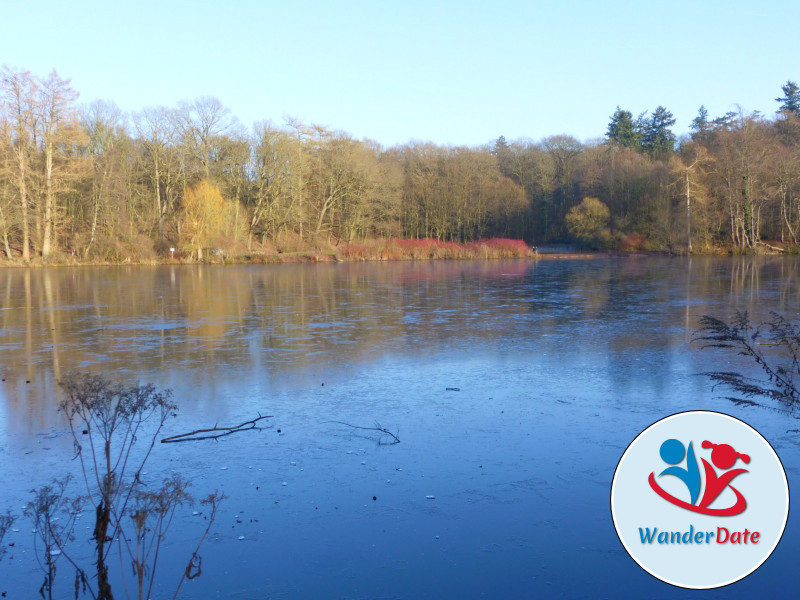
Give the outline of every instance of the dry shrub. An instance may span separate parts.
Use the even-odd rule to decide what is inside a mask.
[[[647,242],[647,240],[644,236],[636,234],[627,234],[621,238],[618,244],[619,250],[627,252],[639,252],[645,250]]]
[[[336,254],[343,259],[348,260],[365,260],[374,259],[374,256],[365,245],[359,244],[351,243],[341,247]]]
[[[428,259],[436,259],[457,258],[461,249],[459,245],[453,242],[445,242],[432,238],[410,239],[397,239],[391,240],[403,253],[405,257],[413,260]]]
[[[117,238],[100,237],[84,251],[89,260],[114,263],[131,262],[145,262],[154,260],[156,255],[152,242],[147,236],[140,234],[135,234],[131,236],[121,236]]]
[[[338,254],[344,260],[407,260],[493,258],[520,258],[530,256],[531,252],[525,241],[503,238],[492,238],[461,244],[429,238],[394,238],[387,240],[377,240],[365,241],[360,244],[350,244],[340,249]]]
[[[481,258],[520,258],[530,256],[530,249],[525,241],[521,240],[506,238],[489,238],[466,244],[467,248]]]
[[[301,252],[308,249],[308,245],[295,231],[280,231],[275,237],[273,241],[275,247],[278,253],[288,253]]]

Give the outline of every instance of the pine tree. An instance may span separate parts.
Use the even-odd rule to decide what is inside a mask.
[[[793,81],[790,80],[781,88],[785,96],[774,99],[782,104],[778,110],[783,111],[790,112],[797,116],[800,116],[800,87]]]
[[[631,111],[622,110],[618,105],[615,112],[612,116],[606,135],[610,143],[622,147],[637,149],[641,148],[642,132],[639,126],[638,121],[634,121]]]
[[[511,167],[512,154],[511,149],[504,136],[501,135],[495,142],[494,149],[494,153],[496,157],[500,171],[504,175],[508,177],[512,176]]]
[[[704,134],[708,129],[710,125],[708,118],[708,112],[704,105],[701,105],[698,111],[698,116],[693,119],[690,126],[690,129],[698,134]]]
[[[676,122],[672,113],[662,106],[658,106],[651,116],[646,122],[642,139],[642,148],[647,152],[654,156],[663,157],[674,152],[675,146],[677,139],[675,135],[670,129]]]

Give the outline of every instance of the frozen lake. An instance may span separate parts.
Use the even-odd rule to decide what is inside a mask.
[[[800,424],[788,412],[735,406],[712,388],[702,371],[752,368],[734,358],[689,343],[703,313],[728,319],[737,310],[750,310],[756,322],[773,309],[795,318],[800,311],[800,260],[771,258],[606,258],[570,261],[454,262],[248,266],[180,266],[0,270],[0,431],[0,508],[20,515],[32,488],[77,468],[70,435],[56,405],[60,396],[56,381],[73,368],[99,372],[126,382],[149,382],[173,390],[180,416],[169,421],[164,436],[274,414],[264,430],[243,432],[220,440],[156,445],[145,478],[155,482],[175,471],[190,479],[197,497],[220,488],[228,497],[203,549],[203,576],[183,586],[181,598],[681,598],[688,593],[654,579],[628,558],[615,534],[609,510],[610,481],[624,448],[645,427],[670,413],[693,409],[719,410],[743,419],[760,431],[780,454],[791,486],[800,465]],[[758,571],[730,587],[703,594],[714,598],[777,596],[800,587],[798,517],[794,510],[779,548]],[[20,516],[4,543],[14,543],[0,563],[0,590],[10,598],[33,598],[43,579],[32,548],[32,524]],[[187,561],[186,549],[204,525],[191,508],[179,513],[160,568],[158,597],[169,596]],[[398,434],[400,444],[380,444],[377,433],[350,428],[330,421],[370,427],[376,422]],[[60,563],[55,595],[71,598],[73,575],[67,563]],[[88,523],[78,523],[76,546],[87,549]]]

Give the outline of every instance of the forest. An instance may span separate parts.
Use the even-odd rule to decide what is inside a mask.
[[[127,115],[112,100],[80,104],[78,92],[55,71],[44,77],[5,65],[0,72],[0,256],[13,263],[150,261],[169,258],[208,260],[218,256],[247,258],[308,252],[347,258],[385,257],[389,245],[405,258],[424,239],[428,245],[495,243],[524,240],[523,248],[561,242],[595,250],[672,252],[794,252],[800,237],[800,88],[791,80],[782,86],[773,116],[739,111],[711,117],[701,105],[687,135],[677,138],[673,113],[661,106],[637,116],[618,106],[610,115],[604,136],[588,143],[560,134],[539,140],[499,138],[479,147],[454,147],[414,141],[391,148],[288,116],[279,125],[267,120],[247,128],[215,97],[201,97],[172,107],[155,106]]]

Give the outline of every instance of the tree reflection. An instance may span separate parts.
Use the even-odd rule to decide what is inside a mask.
[[[195,388],[221,380],[256,376],[289,382],[322,370],[342,370],[395,354],[434,359],[445,352],[522,352],[572,358],[580,350],[613,361],[627,352],[663,349],[682,353],[700,315],[721,309],[760,311],[795,311],[800,303],[799,262],[790,258],[748,257],[727,258],[697,257],[690,259],[595,259],[576,261],[451,261],[301,265],[184,266],[0,269],[0,348],[2,352],[0,401],[24,428],[57,422],[53,408],[56,383],[62,373],[76,368],[105,373],[126,372],[145,379],[186,378]],[[619,366],[620,386],[631,366],[623,361]]]

